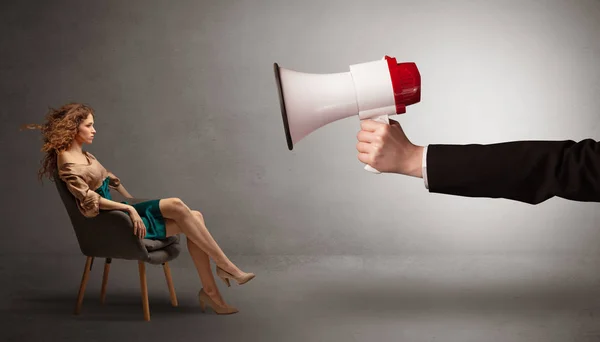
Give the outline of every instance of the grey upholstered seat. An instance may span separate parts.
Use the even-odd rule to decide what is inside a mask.
[[[109,269],[112,259],[138,260],[139,267],[144,313],[145,320],[150,320],[147,292],[145,263],[156,265],[162,264],[170,291],[172,305],[177,307],[177,301],[171,278],[168,262],[178,257],[181,250],[179,235],[172,236],[162,240],[156,240],[142,239],[134,235],[132,222],[128,214],[119,210],[102,210],[97,216],[90,218],[86,217],[78,210],[75,197],[69,191],[66,185],[55,171],[54,180],[71,222],[81,251],[87,258],[86,263],[75,310],[76,315],[80,311],[86,284],[93,261],[97,257],[106,259],[101,293],[101,301],[104,302]]]

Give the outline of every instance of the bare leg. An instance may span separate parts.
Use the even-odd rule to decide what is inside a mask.
[[[187,237],[189,239],[203,251],[211,257],[219,267],[235,276],[240,276],[246,274],[231,262],[221,249],[208,231],[199,212],[190,210],[179,198],[170,198],[168,199],[162,199],[159,203],[160,209],[162,214],[165,218],[174,220],[176,224]]]
[[[198,211],[192,210],[193,217],[197,222],[199,229],[200,234],[204,237],[206,242],[212,246],[218,253],[222,254],[225,261],[229,264],[225,267],[219,264],[217,265],[230,273],[235,276],[241,276],[245,273],[240,270],[237,266],[230,261],[221,249],[210,233],[206,225],[202,214]]]
[[[212,272],[209,258],[207,254],[199,247],[195,244],[190,239],[186,239],[189,253],[195,265],[205,292],[217,303],[220,305],[226,305],[226,304],[221,295],[215,282],[215,279]],[[182,232],[180,228],[173,219],[165,219],[167,234],[168,237]]]

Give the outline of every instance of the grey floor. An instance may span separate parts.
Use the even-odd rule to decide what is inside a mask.
[[[137,267],[135,262],[115,260],[112,266],[106,305],[98,303],[103,261],[95,260],[81,315],[71,315],[85,259],[80,255],[3,255],[0,272],[3,285],[1,296],[1,341],[204,341],[479,341],[562,341],[600,341],[600,257],[564,255],[423,255],[368,258],[319,256],[276,256],[266,257],[230,256],[240,266],[257,274],[257,278],[243,286],[221,287],[226,298],[240,309],[240,314],[219,317],[210,311],[202,314],[196,301],[200,284],[186,251],[171,267],[180,307],[171,307],[162,269],[158,266],[147,268],[152,322],[143,322],[140,300]]]

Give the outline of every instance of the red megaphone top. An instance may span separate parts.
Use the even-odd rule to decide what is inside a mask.
[[[384,56],[387,61],[392,83],[397,114],[402,114],[406,112],[406,106],[420,102],[421,92],[421,79],[419,71],[415,63],[410,62],[398,63],[394,57]]]

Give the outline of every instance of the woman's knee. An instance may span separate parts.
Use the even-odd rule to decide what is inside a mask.
[[[203,216],[202,213],[196,210],[193,210],[191,211],[193,215],[197,217],[201,220],[203,220]]]

